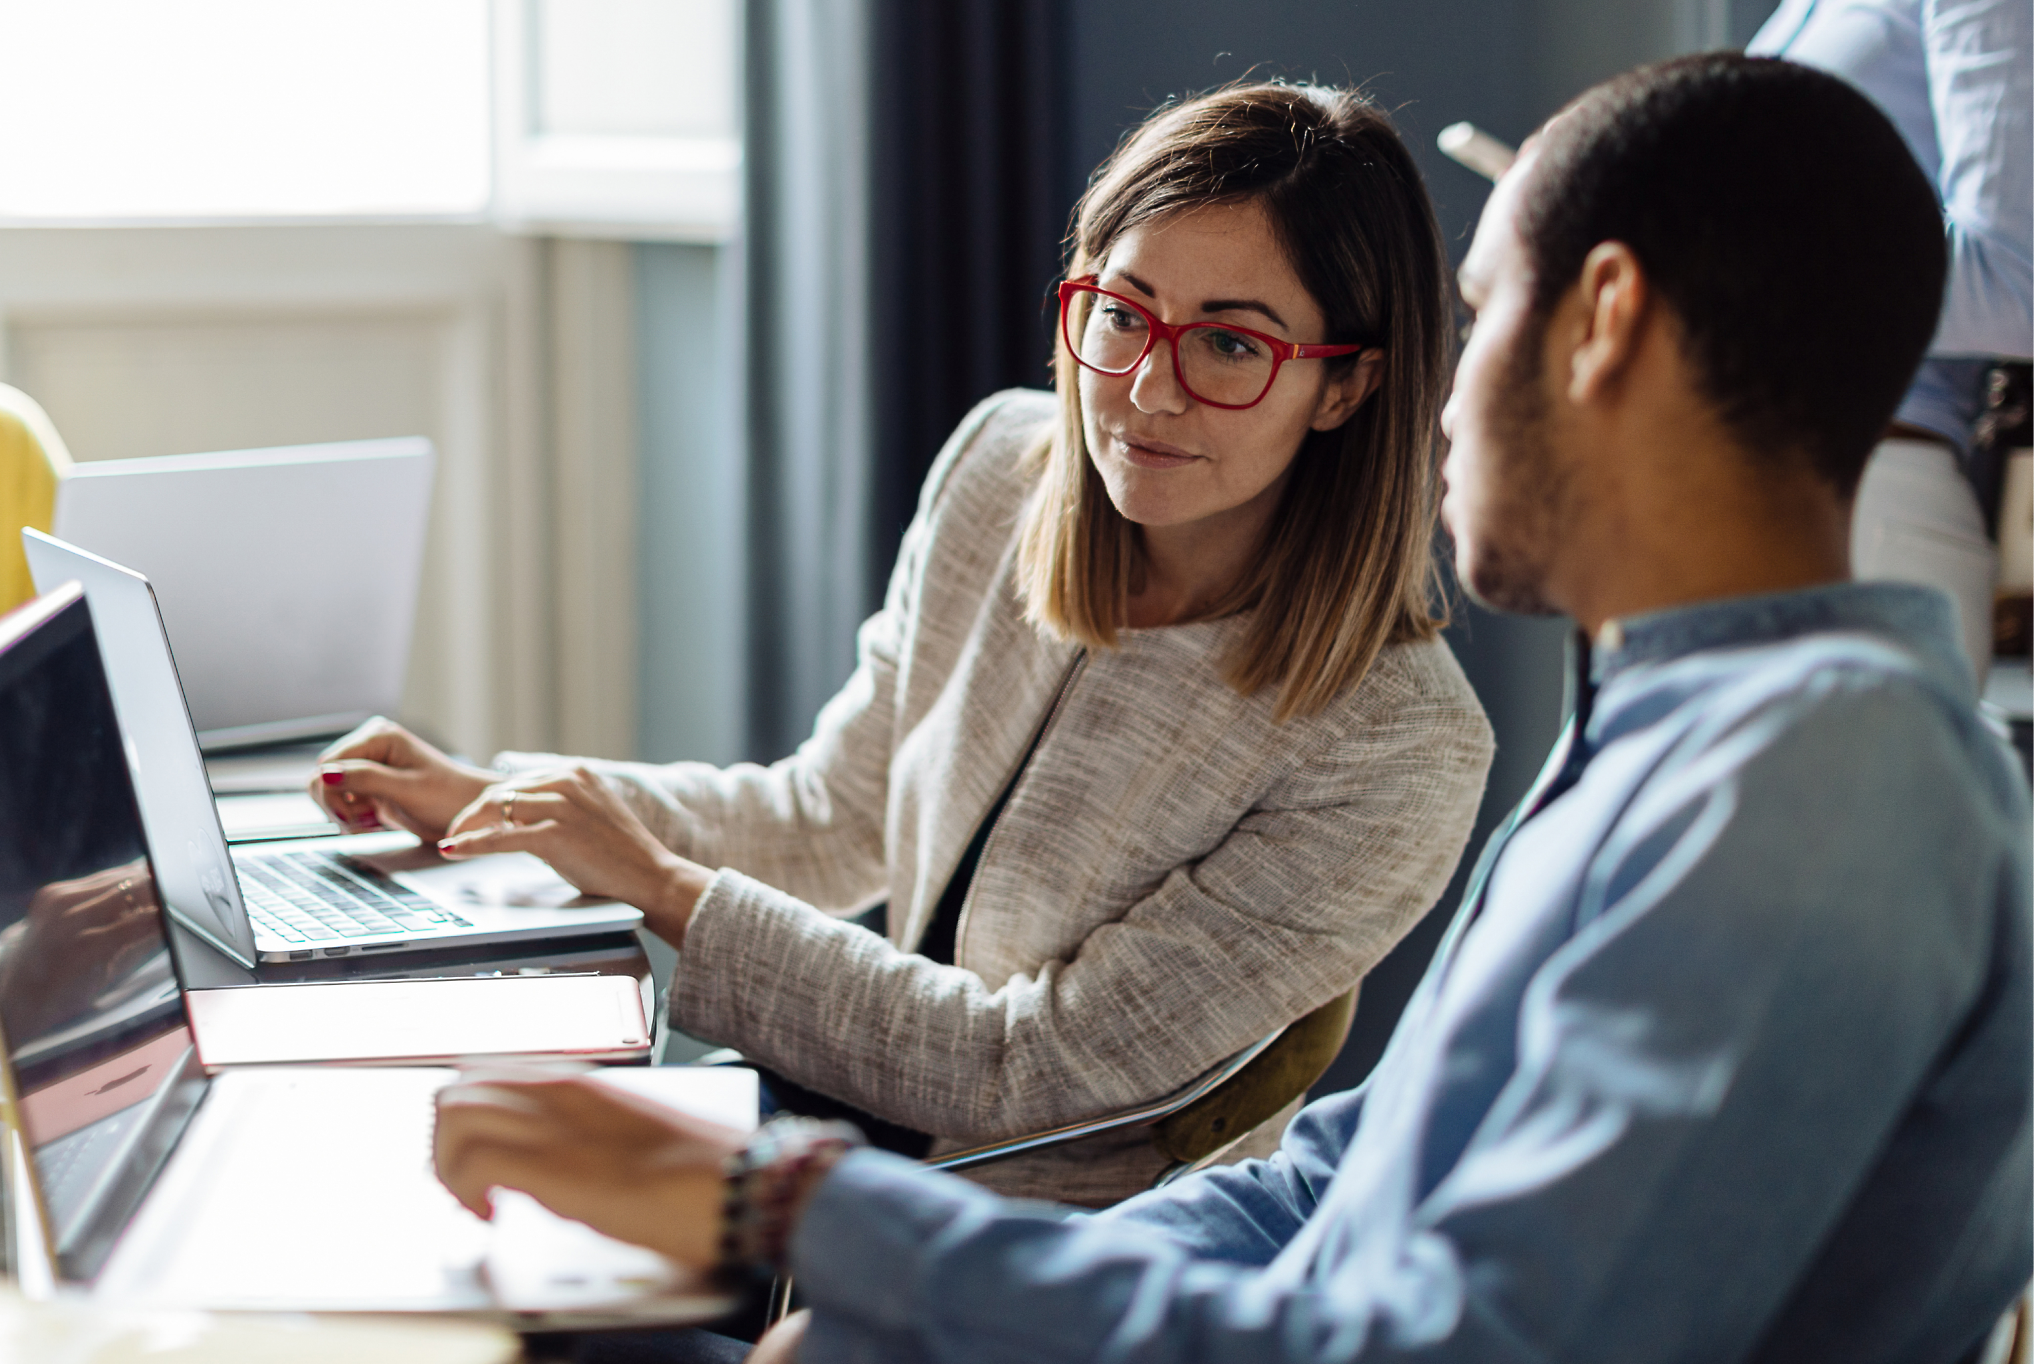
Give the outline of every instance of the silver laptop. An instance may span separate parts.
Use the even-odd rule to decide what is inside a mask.
[[[584,899],[536,857],[518,853],[448,863],[407,834],[390,833],[241,845],[228,850],[179,682],[181,656],[173,657],[150,581],[129,569],[29,528],[21,537],[38,588],[79,581],[90,598],[102,653],[165,903],[178,922],[243,964],[581,935],[633,929],[643,916],[629,905]]]
[[[434,454],[430,441],[414,437],[244,451],[79,463],[59,486],[53,530],[61,539],[143,572],[154,582],[177,655],[194,725],[205,750],[344,733],[371,715],[399,713],[411,640],[433,476]]]
[[[653,1257],[509,1196],[492,1227],[462,1210],[432,1176],[429,1160],[434,1093],[454,1076],[449,1070],[259,1067],[208,1078],[197,1063],[189,1021],[170,970],[170,949],[127,762],[83,592],[69,584],[0,621],[0,1093],[16,1125],[0,1134],[21,1257],[119,1302],[278,1310],[584,1312],[598,1319],[696,1319],[726,1309],[728,1301]],[[753,1072],[714,1076],[709,1068],[639,1068],[602,1079],[742,1129],[755,1120]]]

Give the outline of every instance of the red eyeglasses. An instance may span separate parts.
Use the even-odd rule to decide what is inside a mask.
[[[1182,388],[1197,401],[1220,409],[1241,410],[1261,403],[1285,361],[1352,355],[1368,348],[1359,344],[1297,344],[1253,330],[1212,322],[1169,325],[1130,298],[1096,287],[1092,276],[1059,284],[1062,332],[1069,350],[1079,364],[1104,375],[1119,377],[1135,372],[1160,340],[1170,343],[1175,371]],[[1085,314],[1076,328],[1075,311]]]

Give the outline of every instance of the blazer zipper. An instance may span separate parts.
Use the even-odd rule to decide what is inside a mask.
[[[1006,778],[1004,790],[1014,781],[1021,780],[1021,774],[1035,757],[1055,724],[1076,681],[1088,664],[1089,652],[1082,647],[1069,668],[1043,722],[1018,760],[1018,765]],[[964,897],[955,932],[954,962],[957,966],[964,954],[962,950],[974,900],[983,869],[988,865],[1010,803],[1007,799],[984,844],[981,858],[977,861],[971,883]],[[1009,794],[1012,801],[1016,793],[1013,788]]]

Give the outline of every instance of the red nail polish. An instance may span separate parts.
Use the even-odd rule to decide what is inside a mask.
[[[456,851],[456,846],[454,841],[448,838],[439,840],[436,846],[441,853]]]
[[[329,769],[321,771],[321,780],[328,786],[338,786],[343,784],[346,778],[343,771]]]

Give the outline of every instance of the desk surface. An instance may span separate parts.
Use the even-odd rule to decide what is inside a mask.
[[[81,1301],[31,1302],[0,1285],[0,1359],[62,1359],[79,1364],[270,1364],[284,1360],[309,1364],[505,1364],[521,1357],[518,1339],[501,1327],[446,1319],[402,1321],[388,1318],[287,1316],[129,1311]]]

